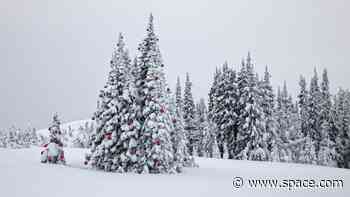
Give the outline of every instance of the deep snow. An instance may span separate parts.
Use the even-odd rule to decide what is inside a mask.
[[[251,196],[251,194],[262,196],[346,196],[350,196],[350,170],[304,165],[276,163],[262,162],[242,161],[196,158],[199,168],[187,168],[182,174],[162,175],[148,175],[108,173],[89,169],[83,164],[84,160],[84,153],[88,150],[69,148],[65,149],[65,153],[67,162],[67,166],[48,164],[41,164],[39,161],[41,148],[35,148],[15,150],[5,149],[0,149],[0,196],[5,197],[57,197],[79,196],[82,197],[99,196],[103,197],[114,196],[147,196],[156,197],[160,196],[165,197],[192,197],[196,196],[201,197],[212,196],[216,197],[229,196]],[[249,188],[246,182],[243,187],[239,189],[235,189],[232,185],[233,178],[239,176],[245,179],[252,178],[278,178],[283,179],[290,178],[305,179],[344,179],[344,188],[312,189],[302,189],[298,188],[290,191],[285,188],[272,189],[270,188]]]

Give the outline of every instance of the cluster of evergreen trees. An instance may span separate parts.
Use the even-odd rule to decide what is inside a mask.
[[[265,161],[291,162],[343,167],[348,169],[350,154],[350,91],[340,89],[334,97],[330,92],[327,71],[324,70],[320,81],[316,69],[308,88],[305,77],[301,76],[299,84],[300,89],[295,102],[284,83],[282,89],[279,87],[276,95],[270,81],[271,75],[267,67],[261,78],[255,71],[250,54],[243,60],[238,71],[232,68],[226,62],[221,68],[217,68],[209,94],[208,108],[204,98],[195,103],[192,93],[192,83],[187,73],[183,96],[179,77],[174,95],[170,91],[165,78],[163,63],[158,43],[158,38],[154,31],[152,14],[149,19],[146,37],[139,46],[137,55],[132,62],[125,46],[124,37],[120,33],[112,58],[106,84],[99,94],[97,109],[93,117],[96,123],[96,127],[90,137],[91,153],[86,156],[86,163],[97,169],[108,171],[146,173],[166,173],[181,172],[182,168],[188,166],[195,166],[193,156]]]
[[[52,139],[50,128],[54,126],[57,130],[58,129],[60,134],[57,137],[62,145],[63,147],[84,148],[90,148],[91,143],[90,142],[90,136],[93,132],[95,129],[95,125],[93,121],[79,121],[79,125],[75,122],[72,123],[64,126],[62,126],[60,117],[59,117],[57,113],[55,113],[52,118],[52,122],[50,124],[48,129],[47,130],[48,135],[43,134],[39,134],[38,137],[40,139],[40,143],[37,144],[40,145],[44,145],[50,142],[50,139]]]
[[[48,129],[48,133],[50,133],[50,126],[51,128],[54,124],[58,128],[59,128],[60,133],[59,137],[60,141],[64,147],[85,148],[90,148],[90,136],[93,132],[95,130],[95,126],[94,122],[90,121],[84,121],[79,124],[74,126],[69,124],[63,127],[62,128],[61,121],[61,120],[58,114],[54,114],[52,120]],[[50,142],[50,136],[40,136],[42,139],[42,144],[45,144]]]
[[[93,167],[107,171],[147,173],[169,173],[180,172],[184,166],[194,166],[195,164],[193,159],[188,152],[187,136],[185,135],[184,130],[186,120],[183,120],[182,110],[177,98],[173,96],[167,85],[164,72],[164,66],[158,44],[158,38],[154,30],[153,17],[151,14],[147,28],[147,33],[145,38],[139,46],[138,51],[137,58],[132,62],[125,46],[123,35],[120,35],[110,62],[110,69],[106,84],[99,94],[99,98],[97,110],[94,114],[93,118],[96,122],[96,128],[90,139],[91,145],[91,153],[87,155],[87,163]]]
[[[183,111],[184,127],[185,133],[188,140],[187,146],[189,151],[189,154],[193,156],[208,157],[218,157],[218,147],[216,137],[216,127],[209,117],[209,115],[205,100],[202,97],[196,104],[192,95],[192,83],[190,80],[189,74],[187,72],[186,77],[184,93],[183,98],[182,96],[180,80],[178,77],[176,88],[176,101],[179,107],[177,107]]]
[[[11,148],[15,149],[22,148],[28,148],[32,145],[36,145],[40,144],[41,139],[37,134],[35,129],[33,128],[28,128],[24,130],[18,129],[14,127],[13,127],[8,130],[9,131],[4,131],[0,132],[0,148]]]
[[[270,81],[271,76],[267,68],[262,78],[256,73],[249,52],[247,58],[242,62],[239,72],[231,68],[226,63],[214,73],[214,81],[210,89],[208,109],[209,120],[213,122],[215,129],[210,129],[215,135],[221,158],[227,153],[229,159],[241,159],[265,161],[271,161],[305,163],[349,168],[350,146],[350,91],[340,89],[336,95],[332,96],[329,89],[327,70],[323,72],[321,82],[319,79],[316,70],[308,88],[306,80],[302,75],[299,79],[300,90],[297,96],[297,101],[294,101],[287,89],[285,82],[281,91],[279,87],[276,96]]]
[[[52,121],[49,126],[48,130],[49,136],[43,137],[41,137],[45,139],[43,144],[49,143],[51,138],[50,133],[51,133],[50,128],[53,127],[59,130],[59,136],[57,136],[64,147],[85,148],[90,148],[90,136],[93,132],[95,130],[95,126],[94,122],[90,121],[81,121],[78,125],[74,125],[74,126],[69,124],[65,126],[62,127],[61,122],[61,120],[57,113],[53,115]],[[73,124],[77,124],[75,123],[73,122]]]
[[[85,124],[81,125],[77,130],[71,129],[73,128],[69,126],[67,130],[68,131],[64,130],[62,131],[64,136],[63,143],[65,144],[69,144],[69,141],[71,141],[71,146],[77,148],[90,148],[90,143],[89,138],[90,136],[93,132],[95,128],[94,124],[89,122],[85,122]]]
[[[4,131],[0,131],[0,148],[11,148],[15,149],[20,148],[28,148],[31,146],[41,146],[50,142],[50,136],[39,132],[35,128],[29,127],[24,129],[16,128],[14,126]],[[82,122],[83,124],[76,126],[69,125],[62,128],[60,119],[57,114],[55,114],[51,123],[50,124],[50,128],[53,124],[57,124],[57,128],[59,128],[61,133],[59,138],[62,143],[63,147],[86,148],[90,148],[90,137],[91,133],[95,130],[95,126],[94,122],[90,121]],[[49,130],[47,130],[47,131],[49,135]]]

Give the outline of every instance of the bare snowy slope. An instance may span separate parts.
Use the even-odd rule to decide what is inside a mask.
[[[149,175],[108,173],[89,169],[83,165],[85,149],[77,149],[69,148],[65,149],[68,166],[44,164],[39,163],[40,148],[18,150],[0,149],[0,196],[9,197],[60,197],[79,196],[83,197],[98,196],[104,197],[113,196],[126,196],[131,197],[135,196],[156,197],[197,197],[247,196],[254,194],[260,196],[331,196],[350,196],[350,170],[302,165],[276,163],[226,160],[197,158],[200,168],[187,168],[183,174],[163,175]],[[247,179],[259,179],[277,179],[281,181],[285,179],[313,179],[317,180],[326,179],[342,179],[344,183],[344,188],[294,188],[290,190],[286,188],[250,188]],[[234,177],[243,177],[243,186],[237,189],[233,187]]]

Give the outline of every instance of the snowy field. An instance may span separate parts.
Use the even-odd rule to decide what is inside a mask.
[[[254,194],[261,196],[344,196],[350,196],[350,170],[304,165],[260,162],[211,159],[196,158],[199,168],[187,168],[183,174],[161,175],[150,175],[107,173],[88,169],[84,166],[83,161],[84,153],[88,150],[71,148],[65,149],[66,153],[67,166],[48,164],[42,164],[39,162],[40,150],[39,148],[14,150],[8,149],[0,149],[0,196],[5,197],[39,197],[43,196],[58,197],[79,196],[83,197],[98,196],[127,196],[176,197],[237,196],[250,196]],[[250,188],[246,182],[248,178],[263,179],[272,178],[285,179],[340,179],[344,180],[344,188],[339,188],[316,189],[296,188],[290,190],[286,188]],[[233,187],[232,181],[234,177],[242,177],[245,181],[243,187],[238,189]]]

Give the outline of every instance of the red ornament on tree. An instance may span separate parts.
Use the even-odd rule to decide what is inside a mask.
[[[156,139],[154,143],[157,145],[160,145],[160,140],[158,139]]]
[[[60,160],[63,161],[65,160],[64,153],[63,151],[60,156]]]
[[[160,110],[161,113],[164,113],[165,111],[164,107],[162,106]]]
[[[130,151],[130,154],[134,155],[136,152],[136,148],[132,148]]]
[[[106,133],[104,137],[106,138],[104,139],[111,140],[112,138],[112,133]]]
[[[172,122],[175,123],[177,122],[176,119],[173,119]]]
[[[153,161],[155,162],[155,166],[157,167],[160,166],[160,161],[158,160]]]

